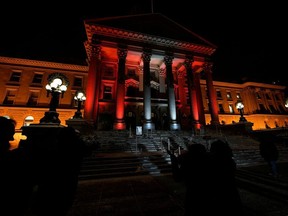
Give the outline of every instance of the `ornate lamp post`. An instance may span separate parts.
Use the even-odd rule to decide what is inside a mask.
[[[51,93],[52,98],[50,102],[49,111],[45,112],[45,116],[41,119],[40,118],[40,123],[56,123],[60,124],[61,121],[60,121],[58,117],[59,115],[56,111],[57,106],[58,108],[60,95],[61,95],[62,99],[69,83],[68,79],[62,74],[56,73],[54,73],[49,75],[48,80],[48,84],[46,85],[47,95],[48,98]]]
[[[236,107],[240,113],[240,118],[239,122],[247,122],[246,118],[243,116],[244,104],[243,105],[242,101],[238,101],[236,104]]]
[[[73,119],[77,119],[82,118],[80,119],[84,118],[82,116],[81,110],[82,102],[84,102],[86,99],[85,93],[83,91],[79,90],[77,91],[76,92],[74,98],[75,101],[77,101],[77,110],[74,115],[73,118]]]

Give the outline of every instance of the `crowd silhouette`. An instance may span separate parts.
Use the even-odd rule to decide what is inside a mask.
[[[220,140],[216,140],[211,143],[209,151],[207,149],[203,144],[197,143],[192,143],[188,145],[188,150],[177,157],[173,152],[167,151],[171,158],[173,176],[175,181],[180,182],[184,182],[186,187],[185,206],[185,216],[210,215],[223,215],[238,216],[243,215],[242,203],[235,179],[236,164],[234,160],[232,151],[227,142]]]
[[[33,146],[34,144],[27,140],[20,143],[17,148],[11,150],[10,141],[14,140],[15,128],[16,122],[0,115],[0,171],[1,175],[0,182],[0,196],[1,200],[0,215],[10,216],[24,216],[28,215],[43,216],[53,215],[58,216],[65,216],[73,204],[78,182],[78,177],[83,157],[86,152],[84,143],[75,129],[71,127],[60,127],[56,136],[55,143],[51,146],[51,150],[46,154]]]
[[[27,210],[29,205],[32,192],[33,185],[32,164],[30,159],[28,155],[24,149],[20,148],[11,149],[10,142],[14,140],[15,128],[16,123],[14,120],[6,118],[7,117],[0,116],[0,171],[1,175],[0,182],[0,196],[1,200],[0,215],[10,216],[20,216],[24,215]]]
[[[53,215],[58,216],[63,216],[67,215],[74,201],[78,184],[78,176],[80,172],[81,164],[84,156],[87,152],[79,133],[73,127],[59,127],[58,133],[55,136],[55,142],[51,150],[46,154],[33,150],[33,146],[29,141],[21,143],[17,148],[11,149],[10,143],[14,138],[16,121],[0,116],[0,196],[1,200],[0,215],[10,216],[24,216],[28,215],[43,216]],[[199,143],[190,143],[187,147],[187,151],[182,151],[181,154],[168,150],[167,151],[171,158],[172,166],[172,173],[175,181],[184,183],[186,187],[185,202],[185,216],[210,215],[218,215],[243,216],[243,208],[240,195],[237,187],[235,175],[237,170],[236,163],[233,158],[233,154],[232,150],[227,142],[218,139],[213,141],[208,147]],[[260,150],[261,154],[268,164],[273,175],[278,175],[276,163],[278,157],[278,152],[274,142],[266,137],[260,141]]]
[[[55,148],[53,155],[48,163],[44,163],[45,169],[38,177],[37,182],[37,189],[35,201],[35,211],[37,215],[46,216],[50,215],[61,216],[66,215],[71,207],[72,207],[78,183],[78,177],[82,160],[84,155],[84,145],[76,131],[71,127],[63,127],[58,131]]]
[[[279,158],[279,153],[277,147],[275,143],[276,138],[274,135],[270,134],[264,134],[259,137],[260,144],[259,145],[260,154],[262,157],[266,162],[268,166],[268,174],[274,177],[275,178],[279,177],[277,162]]]

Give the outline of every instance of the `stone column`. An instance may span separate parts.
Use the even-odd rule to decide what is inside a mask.
[[[170,123],[169,121],[170,126],[170,130],[179,130],[181,129],[179,124],[177,122],[177,115],[176,104],[174,88],[174,82],[172,70],[172,62],[174,57],[171,55],[165,55],[164,60],[166,67],[166,79],[167,87],[168,103],[169,117]]]
[[[164,69],[160,68],[159,71],[159,81],[160,87],[159,91],[160,93],[164,93],[166,92],[165,77],[166,74]]]
[[[114,125],[113,126],[114,130],[124,130],[126,129],[125,118],[125,66],[127,54],[127,49],[125,48],[119,48],[117,53],[118,55],[118,75],[117,84],[116,103],[116,109],[115,113],[116,113]]]
[[[152,55],[150,50],[144,50],[142,55],[144,66],[143,64],[144,89],[144,99],[143,103],[144,109],[144,117],[143,130],[150,130],[155,129],[155,126],[151,119],[151,93],[150,74],[150,67],[151,55]]]
[[[197,101],[199,117],[199,121],[200,125],[206,125],[206,123],[204,109],[202,94],[200,82],[200,73],[193,73],[195,89],[196,89]]]
[[[192,64],[193,60],[189,58],[187,58],[184,63],[186,69],[187,77],[188,90],[190,103],[190,110],[192,125],[192,126],[195,134],[196,130],[196,129],[200,129],[199,118],[199,114],[197,102],[197,98],[195,84],[193,75]]]
[[[185,86],[184,71],[178,71],[178,82],[179,94],[179,98],[182,106],[185,106],[187,103],[185,88],[184,88]]]
[[[101,80],[101,73],[100,69],[101,63],[101,49],[100,42],[96,39],[94,35],[93,35],[92,39],[91,50],[91,54],[88,72],[86,91],[86,98],[84,109],[84,119],[88,121],[89,124],[94,124],[97,128],[98,111],[99,101],[98,103],[99,96],[99,92]]]
[[[220,123],[219,124],[218,106],[216,94],[216,92],[213,85],[212,72],[212,63],[206,62],[208,63],[204,63],[203,69],[204,69],[206,77],[206,84],[208,93],[209,105],[209,110],[211,117],[211,125],[219,125]]]
[[[140,65],[138,69],[139,71],[139,91],[142,92],[143,92],[143,67],[141,66]]]

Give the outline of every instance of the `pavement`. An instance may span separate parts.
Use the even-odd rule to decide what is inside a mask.
[[[143,176],[107,179],[89,180],[79,181],[76,197],[74,203],[67,216],[153,216],[184,216],[184,200],[185,188],[183,184],[175,182],[171,175],[157,176],[148,176]],[[288,216],[288,207],[287,203],[280,203],[242,189],[238,189],[240,194],[244,208],[245,216]],[[266,164],[258,166],[240,168],[250,170],[260,174],[268,175]],[[288,163],[279,163],[280,178],[288,181]]]

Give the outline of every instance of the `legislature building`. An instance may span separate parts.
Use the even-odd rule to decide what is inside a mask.
[[[232,83],[219,80],[213,80],[213,63],[210,57],[218,50],[216,46],[199,35],[175,22],[162,14],[146,14],[92,19],[84,20],[87,39],[84,44],[87,56],[87,65],[82,65],[0,56],[0,115],[15,119],[17,123],[16,128],[20,131],[22,126],[45,121],[44,115],[51,106],[51,96],[45,86],[52,75],[57,75],[65,80],[67,89],[57,99],[57,111],[59,119],[58,123],[65,126],[68,119],[73,119],[76,110],[80,110],[83,115],[82,119],[97,130],[124,130],[138,126],[142,126],[144,130],[184,130],[199,129],[208,125],[222,125],[237,124],[243,122],[251,122],[253,130],[282,127],[288,127],[288,109],[285,105],[286,101],[285,86],[256,82]],[[82,91],[87,95],[80,108],[78,101],[73,98],[78,91]]]

